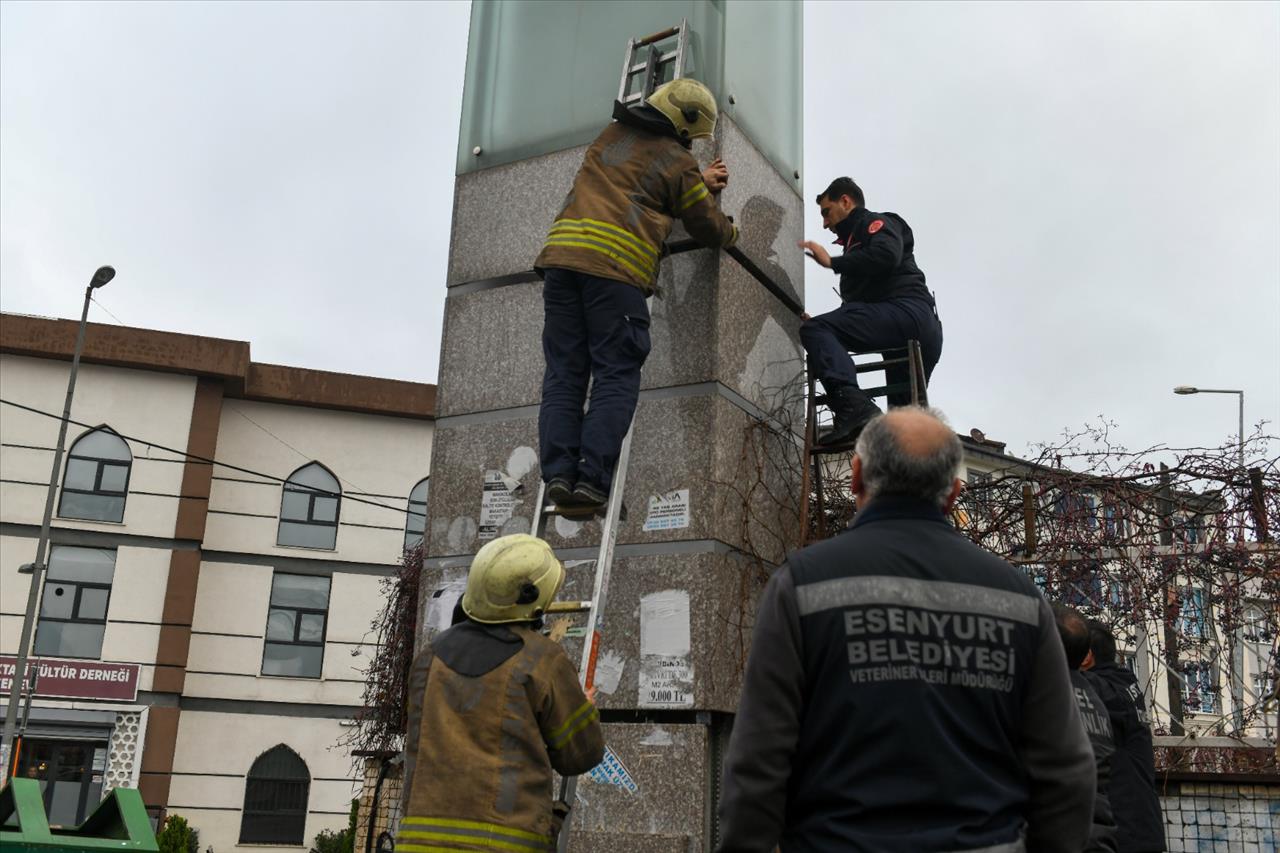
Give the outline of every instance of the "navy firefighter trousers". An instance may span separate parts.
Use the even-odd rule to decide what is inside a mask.
[[[909,339],[919,340],[927,380],[940,358],[943,340],[942,326],[932,303],[921,299],[898,299],[879,302],[846,302],[833,311],[812,317],[801,325],[800,338],[807,352],[811,368],[828,393],[842,386],[858,386],[857,375],[849,352],[875,352],[904,347]],[[906,366],[895,366],[887,370],[887,385],[910,381]],[[910,403],[909,394],[894,394],[887,401],[894,406]]]
[[[649,314],[644,293],[634,285],[559,268],[545,269],[543,350],[546,364],[539,418],[540,464],[544,482],[559,477],[573,484],[582,482],[608,492],[623,440],[634,414],[640,389],[641,369],[650,350]],[[590,383],[590,401],[585,415],[583,409]]]

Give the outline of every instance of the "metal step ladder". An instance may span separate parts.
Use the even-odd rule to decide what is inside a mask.
[[[623,517],[623,497],[634,428],[629,427],[622,444],[601,522],[601,537],[596,559],[591,599],[587,600],[553,602],[547,609],[547,614],[586,613],[583,649],[579,667],[580,684],[587,693],[594,687],[597,661],[604,629],[604,615],[618,530]],[[548,522],[557,516],[580,522],[584,518],[581,514],[565,512],[546,502],[546,483],[541,483],[532,526],[532,535],[545,540]],[[559,800],[570,808],[560,832],[557,849],[562,853],[568,850],[569,827],[571,812],[576,797],[577,777],[564,777],[561,781]]]
[[[684,76],[688,44],[688,30],[687,19],[682,19],[679,25],[639,39],[633,38],[628,41],[619,92],[618,100],[626,106],[642,103],[657,87],[670,80]],[[673,49],[662,51],[658,44],[672,39],[677,40]],[[629,91],[635,77],[640,77],[641,85],[634,91]],[[666,73],[668,65],[672,66],[672,75],[668,78]]]
[[[851,453],[855,442],[820,446],[817,441],[819,407],[827,404],[827,395],[817,393],[816,378],[810,364],[807,374],[807,411],[804,441],[804,467],[802,479],[801,546],[828,537],[824,483],[825,455]],[[883,386],[862,389],[871,399],[907,396],[910,404],[928,406],[927,382],[920,342],[913,339],[907,341],[904,347],[864,353],[849,353],[850,358],[867,355],[880,355],[882,360],[859,364],[854,362],[857,374],[884,371],[887,377]],[[814,512],[814,524],[809,520]]]

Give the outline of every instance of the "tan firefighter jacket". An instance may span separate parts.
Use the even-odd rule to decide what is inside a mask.
[[[598,711],[583,693],[574,667],[559,645],[524,625],[482,625],[468,620],[442,633],[415,660],[410,680],[405,776],[397,850],[412,853],[459,850],[554,851],[552,770],[567,776],[585,773],[602,761],[604,744]]]
[[[729,247],[737,241],[738,231],[723,213],[705,183],[695,158],[678,140],[618,120],[604,129],[587,151],[572,188],[535,263],[535,269],[563,268],[586,274],[634,284],[648,294],[654,291],[664,244],[672,228],[673,218],[681,219],[692,238],[709,247]]]

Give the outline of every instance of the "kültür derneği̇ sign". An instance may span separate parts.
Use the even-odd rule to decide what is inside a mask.
[[[28,659],[26,672],[27,682],[22,686],[25,694],[29,688],[31,676],[36,675],[35,695],[48,698],[93,699],[134,702],[137,694],[140,668],[139,664],[48,658]],[[16,670],[16,658],[11,656],[0,657],[0,695],[7,696],[11,689]]]

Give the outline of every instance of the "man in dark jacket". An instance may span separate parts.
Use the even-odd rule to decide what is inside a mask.
[[[712,135],[718,114],[713,94],[697,80],[678,78],[658,88],[645,103],[629,108],[615,102],[614,119],[588,149],[563,206],[533,267],[543,275],[545,370],[539,419],[540,464],[549,499],[564,511],[587,515],[600,509],[606,501],[620,449],[637,405],[642,367],[650,350],[649,313],[645,298],[654,291],[665,242],[677,217],[696,241],[713,248],[733,245],[739,233],[715,200],[729,178],[726,167],[718,160],[702,171],[688,148],[693,139]],[[589,386],[591,406],[583,414]]]
[[[1096,620],[1089,620],[1090,652],[1083,665],[1085,674],[1107,708],[1117,748],[1113,763],[1110,800],[1117,825],[1116,840],[1120,853],[1154,853],[1165,850],[1164,823],[1155,779],[1152,731],[1142,692],[1133,673],[1117,663],[1115,638],[1109,626]]]
[[[1092,823],[1088,845],[1084,849],[1084,853],[1118,853],[1115,838],[1116,825],[1108,797],[1113,758],[1116,748],[1107,710],[1096,692],[1079,670],[1090,651],[1089,629],[1083,616],[1073,608],[1055,602],[1052,607],[1065,655],[1081,719],[1095,757],[1097,783]]]
[[[860,509],[849,531],[795,553],[774,573],[763,593],[726,762],[721,806],[722,853],[766,853],[779,844],[785,853],[935,853],[943,851],[1078,853],[1087,842],[1094,794],[1094,760],[1078,714],[1052,612],[1027,576],[959,535],[946,518],[960,491],[961,444],[934,412],[906,406],[872,421],[859,438],[850,481]]]
[[[806,241],[800,244],[816,262],[840,275],[841,307],[816,317],[806,316],[799,333],[812,369],[827,393],[834,418],[834,427],[821,437],[821,443],[831,445],[851,442],[863,426],[881,410],[858,387],[857,374],[848,352],[882,351],[905,347],[910,338],[920,342],[927,381],[940,357],[943,337],[933,298],[914,257],[914,237],[910,226],[896,213],[876,213],[866,210],[863,192],[851,178],[841,176],[817,197],[825,228],[835,233],[843,254],[834,258],[818,242]],[[908,368],[896,365],[887,371],[887,380],[890,385],[908,382]],[[900,393],[889,396],[889,405],[910,403],[909,396]]]

